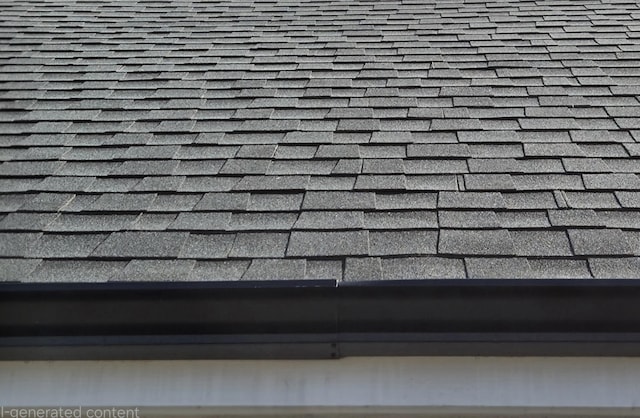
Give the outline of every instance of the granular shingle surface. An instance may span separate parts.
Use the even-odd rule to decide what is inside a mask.
[[[33,281],[331,279],[348,281],[435,278],[640,278],[640,3],[634,0],[477,0],[300,0],[280,1],[0,0],[0,281]]]

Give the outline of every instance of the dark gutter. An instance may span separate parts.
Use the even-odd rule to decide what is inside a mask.
[[[379,355],[611,356],[640,356],[640,280],[442,280],[438,281],[400,281],[341,283],[321,281],[57,284],[0,284],[0,360],[79,359],[318,358]]]

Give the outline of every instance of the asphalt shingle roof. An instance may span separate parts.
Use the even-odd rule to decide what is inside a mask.
[[[342,280],[445,278],[590,278],[640,277],[640,4],[635,0],[532,0],[493,1],[433,0],[151,1],[57,1],[3,0],[0,9],[0,281],[209,280],[324,278]]]

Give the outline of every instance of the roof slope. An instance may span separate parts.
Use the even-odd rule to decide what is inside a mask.
[[[640,277],[640,7],[636,0],[508,1],[417,0],[359,1],[54,1],[4,0],[0,6],[0,159],[0,279],[6,281],[205,280],[312,278],[347,280],[485,277]]]

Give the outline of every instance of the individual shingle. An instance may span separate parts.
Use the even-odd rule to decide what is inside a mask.
[[[270,163],[270,161],[261,159],[228,159],[220,170],[220,174],[229,175],[238,175],[265,174]]]
[[[564,192],[564,196],[570,208],[583,209],[614,208],[619,208],[620,204],[613,193],[607,192],[568,192]]]
[[[506,258],[501,257],[497,258],[466,258],[465,263],[469,278],[482,279],[507,279],[530,278],[532,275],[529,263],[526,258],[510,257]]]
[[[83,258],[89,256],[96,247],[108,237],[108,234],[95,234],[45,234],[27,251],[26,256],[30,258]]]
[[[358,145],[320,145],[315,155],[315,158],[360,158],[360,154]]]
[[[369,237],[366,231],[325,232],[313,232],[293,231],[287,249],[287,255],[292,257],[301,256],[315,257],[332,256],[359,255],[364,255],[368,254],[369,248]]]
[[[598,211],[596,216],[600,223],[596,226],[605,226],[609,228],[621,228],[634,229],[638,227],[638,212],[631,211],[604,210],[606,211]]]
[[[615,195],[620,203],[621,206],[625,208],[640,208],[640,191],[631,191],[627,192],[623,191],[616,191]]]
[[[546,257],[571,256],[572,253],[570,244],[565,231],[552,231],[548,230],[540,231],[529,230],[523,231],[512,231],[510,233],[514,243],[516,254],[520,256],[535,256]]]
[[[204,234],[190,233],[180,250],[179,257],[187,259],[223,259],[227,257],[234,242],[235,234]]]
[[[341,192],[337,191],[321,192],[310,191],[305,194],[302,206],[302,210],[317,210],[326,209],[341,210],[375,209],[374,193],[368,192]]]
[[[28,199],[25,203],[18,207],[23,211],[57,211],[69,203],[75,196],[74,194],[66,193],[39,193],[32,196],[24,196]]]
[[[322,230],[345,229],[360,229],[364,227],[363,213],[360,211],[303,211],[300,214],[294,226],[295,229],[305,230],[306,229],[314,230],[318,229]]]
[[[240,279],[247,269],[250,263],[248,260],[227,260],[223,261],[197,261],[187,277],[187,280],[192,281],[228,281]]]
[[[588,267],[586,260],[566,259],[557,259],[535,258],[529,260],[529,265],[531,269],[531,278],[567,279],[580,278],[591,278],[591,274]]]
[[[184,212],[179,214],[173,223],[168,228],[172,230],[195,231],[222,231],[226,230],[229,224],[231,216],[229,212]]]
[[[122,230],[127,228],[135,221],[138,216],[137,214],[111,214],[107,215],[97,214],[78,214],[70,213],[68,214],[62,214],[44,228],[45,231],[68,232],[109,232]]]
[[[258,259],[252,261],[248,269],[242,277],[243,280],[299,280],[305,277],[305,272],[306,262],[302,259]]]
[[[440,236],[438,246],[438,254],[445,254],[476,255],[501,255],[505,256],[510,255],[515,255],[514,245],[511,237],[508,231],[504,230],[451,230],[445,229],[440,231]]]
[[[552,192],[516,192],[514,193],[501,193],[507,209],[554,209],[558,207],[558,205]]]
[[[133,230],[148,231],[163,231],[167,229],[175,220],[177,216],[176,214],[149,213],[143,213],[136,219],[134,223],[130,225],[127,229]]]
[[[187,238],[189,234],[185,232],[114,232],[92,252],[92,256],[99,257],[128,258],[134,257],[141,258],[177,257],[182,245]]]
[[[186,281],[195,264],[194,260],[131,260],[124,269],[118,272],[113,279],[119,281]]]
[[[297,213],[281,212],[268,212],[264,213],[236,213],[232,214],[230,223],[228,229],[233,231],[248,230],[260,231],[261,230],[289,230],[292,228],[298,217]]]
[[[375,194],[375,208],[381,210],[404,209],[434,209],[436,206],[438,195],[437,193],[385,193],[379,192]]]
[[[628,189],[635,190],[640,189],[640,178],[634,174],[584,174],[583,178],[586,189],[599,190],[621,190]]]
[[[9,213],[0,223],[0,230],[19,231],[39,231],[45,228],[57,217],[57,213]]]
[[[25,282],[27,278],[36,268],[40,264],[41,260],[39,259],[6,258],[5,258],[0,258],[0,282],[5,281],[10,281]]]
[[[481,208],[486,209],[505,208],[505,201],[500,193],[494,192],[440,192],[438,198],[438,208],[466,208],[470,209]]]
[[[309,176],[305,175],[300,175],[280,176],[271,175],[267,176],[245,176],[239,181],[232,186],[233,190],[240,191],[271,191],[294,190],[305,190],[309,180]]]
[[[177,191],[182,192],[220,192],[229,191],[236,187],[241,181],[239,177],[206,176],[188,176],[180,186]]]
[[[342,261],[338,260],[307,260],[306,264],[305,279],[330,280],[334,280],[338,281],[343,279],[343,270]]]
[[[470,156],[470,150],[468,145],[464,144],[419,144],[413,145],[411,144],[407,146],[407,157],[428,157],[432,158],[436,157],[443,158],[465,158]]]
[[[380,258],[376,257],[369,257],[357,258],[349,257],[345,259],[344,281],[363,281],[378,280],[382,279],[382,266]]]
[[[238,233],[235,240],[229,256],[233,258],[265,258],[284,257],[289,237],[289,233]]]
[[[271,175],[304,175],[308,174],[319,175],[330,175],[336,164],[336,161],[332,160],[313,160],[309,161],[291,160],[279,160],[271,162],[268,168],[267,173]]]
[[[89,210],[98,211],[143,211],[148,209],[156,197],[156,194],[136,194],[114,193],[107,193],[102,195],[88,207]]]
[[[436,254],[436,250],[438,239],[438,231],[427,231],[420,230],[416,231],[400,231],[370,232],[370,254],[377,256],[400,255],[411,255]]]
[[[24,257],[31,249],[40,238],[42,234],[38,233],[0,233],[0,256],[5,257]]]
[[[355,189],[366,190],[404,190],[406,187],[406,180],[404,175],[359,175],[356,180],[354,187]]]
[[[121,270],[125,267],[127,263],[122,261],[88,260],[44,260],[38,266],[29,276],[25,281],[30,282],[44,282],[48,283],[59,282],[105,282],[114,279]]]
[[[383,278],[386,280],[403,280],[430,279],[465,278],[466,274],[463,260],[459,259],[438,257],[436,256],[425,256],[423,257],[406,257],[382,259]]]
[[[223,211],[225,210],[242,211],[246,210],[249,202],[250,193],[206,193],[199,202],[195,205],[194,209],[199,211],[204,210],[211,210],[209,211],[219,210]]]
[[[598,216],[594,210],[584,209],[565,209],[563,210],[548,210],[548,216],[553,226],[570,226],[574,227],[599,226],[606,226]]]
[[[636,279],[640,278],[640,261],[637,257],[631,258],[628,257],[624,258],[588,258],[589,266],[595,278],[618,279],[628,278],[631,279]]]
[[[303,198],[303,193],[281,194],[251,193],[247,209],[248,211],[292,211],[299,210],[301,206]]]
[[[630,245],[626,240],[624,235],[617,229],[576,229],[568,231],[572,246],[576,255],[604,256],[611,255],[633,255],[633,251]]]
[[[439,226],[442,228],[454,228],[458,229],[465,228],[475,229],[494,228],[498,228],[500,225],[497,217],[494,211],[470,210],[464,210],[462,211],[439,211],[438,216]]]
[[[364,216],[364,227],[371,230],[380,229],[408,229],[429,228],[436,229],[438,226],[437,216],[435,211],[411,210],[413,211],[373,212],[367,212]]]

